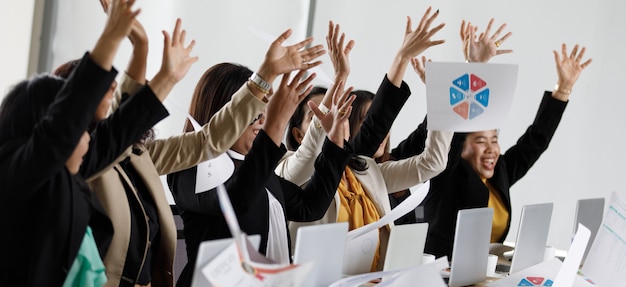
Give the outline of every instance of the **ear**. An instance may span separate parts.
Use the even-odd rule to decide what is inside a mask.
[[[297,127],[293,127],[291,131],[292,134],[298,143],[302,143],[303,138],[305,134],[303,134],[305,133],[298,128]]]

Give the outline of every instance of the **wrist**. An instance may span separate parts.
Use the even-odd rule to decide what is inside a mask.
[[[262,66],[254,73],[260,77],[265,81],[271,84],[273,83],[277,76],[272,70],[264,65],[260,65]]]
[[[270,94],[271,88],[272,90],[272,86],[271,82],[266,81],[263,77],[256,73],[253,73],[247,82],[251,84],[250,85],[264,94]]]

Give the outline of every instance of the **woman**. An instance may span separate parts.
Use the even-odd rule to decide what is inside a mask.
[[[110,162],[136,137],[146,130],[141,130],[149,119],[163,116],[147,102],[136,104],[135,108],[141,104],[148,104],[142,108],[157,116],[137,118],[138,128],[119,129],[103,128],[101,134],[107,133],[113,137],[111,141],[107,141],[107,153],[99,157],[85,155],[93,146],[104,145],[102,137],[94,138],[90,143],[86,130],[101,99],[112,83],[117,72],[111,65],[120,43],[130,30],[130,24],[139,12],[130,10],[135,1],[114,1],[105,29],[91,53],[86,53],[73,75],[67,82],[59,78],[43,75],[16,85],[5,98],[0,108],[0,179],[3,187],[1,194],[7,204],[0,214],[2,225],[16,235],[2,237],[0,244],[3,256],[0,271],[0,285],[5,286],[101,286],[106,280],[100,256],[106,252],[113,230],[109,220],[82,180],[80,170],[87,166],[91,169]],[[152,88],[142,89],[140,98],[155,97],[154,91],[167,92],[167,88],[163,86],[163,80],[175,83],[174,79],[161,77]],[[136,110],[131,108],[120,114],[120,120],[128,120]]]
[[[301,70],[289,84],[289,73],[284,75],[279,88],[269,101],[266,114],[262,114],[253,122],[233,145],[228,153],[235,167],[235,171],[225,184],[241,227],[243,231],[249,234],[261,234],[261,242],[259,251],[277,262],[289,263],[288,237],[286,221],[295,219],[306,220],[314,220],[319,218],[327,207],[330,199],[329,191],[334,189],[339,179],[337,168],[343,166],[347,160],[347,154],[343,149],[343,130],[332,127],[328,128],[331,141],[327,141],[325,156],[321,156],[318,164],[321,171],[311,188],[304,191],[295,185],[276,176],[273,172],[274,165],[286,151],[281,144],[287,122],[296,106],[310,90],[309,84],[315,75],[300,83],[306,70]],[[201,242],[207,240],[230,237],[230,232],[220,209],[215,189],[195,194],[195,183],[197,168],[193,168],[168,175],[168,183],[171,189],[184,222],[184,232],[189,260],[180,277],[177,286],[190,286],[198,248]],[[211,84],[201,80],[192,101],[191,115],[201,123],[205,122],[230,99],[230,94],[222,90],[211,88]],[[350,100],[334,107],[335,111],[327,116],[336,118],[337,125],[343,124],[349,114]],[[260,85],[247,81],[251,89],[258,93],[268,94],[271,86],[277,74],[260,75],[269,85]],[[300,54],[296,49],[289,52],[290,63],[303,63],[301,67],[305,69],[318,64],[308,64],[309,56]],[[246,77],[237,78],[228,76],[226,78],[238,85],[246,83]],[[336,108],[343,108],[346,112],[341,117],[337,115]],[[308,39],[298,44],[301,48],[313,39]],[[290,31],[278,38],[284,40]],[[247,69],[247,76],[253,73]]]
[[[389,138],[388,131],[398,111],[381,111],[376,107],[378,98],[391,97],[395,95],[388,92],[374,97],[371,93],[360,91],[355,102],[353,114],[350,118],[350,131],[352,139],[362,138],[359,142],[367,142],[365,135],[377,134],[369,130],[383,130],[383,140],[369,144],[375,144],[375,152],[368,156],[353,156],[345,170],[337,192],[323,219],[315,223],[349,222],[349,230],[353,230],[378,220],[391,210],[388,194],[407,189],[433,177],[445,168],[446,157],[452,133],[435,131],[429,134],[427,148],[422,154],[400,161],[388,161],[379,164],[373,159],[383,156]],[[405,69],[410,59],[428,47],[432,33],[424,33],[420,30],[412,31],[409,18],[403,46],[398,53],[381,88],[387,85],[393,87],[401,86]],[[333,63],[347,63],[347,54],[343,48],[343,37],[337,43],[338,26],[334,29],[329,26],[329,50],[337,59]],[[318,119],[314,119],[300,148],[304,151],[315,150],[319,142],[320,132],[314,127]],[[382,229],[379,253],[372,263],[372,270],[381,269],[384,258],[388,229]],[[306,168],[295,170],[277,169],[285,172],[289,177],[300,178],[306,175]],[[301,156],[286,159],[292,167],[296,163],[307,166],[306,161],[311,159]],[[381,117],[381,113],[392,120],[375,121],[376,125],[366,126],[369,117]],[[433,21],[437,14],[430,16],[430,8],[422,19],[422,23]],[[289,226],[292,231],[307,223],[294,222]],[[335,67],[347,67],[347,64],[336,64]],[[428,25],[420,25],[421,29],[428,30]],[[343,69],[339,69],[337,74],[341,74]],[[360,148],[355,142],[355,150]]]
[[[245,82],[250,76],[247,69],[236,65],[218,64],[208,70],[197,87],[207,87],[232,95],[232,100],[225,105],[199,130],[195,131],[189,122],[184,134],[164,139],[139,141],[127,149],[112,167],[88,179],[89,184],[103,204],[116,229],[110,249],[104,259],[110,286],[133,284],[159,286],[172,286],[174,282],[172,270],[176,243],[176,233],[170,209],[159,176],[165,174],[187,169],[225,152],[243,132],[250,122],[262,112],[265,107],[265,95],[261,93],[254,94]],[[122,93],[131,94],[145,82],[145,54],[137,59],[147,38],[140,24],[136,22],[131,36],[134,49],[133,57],[127,71],[123,76],[116,94],[114,103],[120,102]],[[285,63],[274,57],[267,57],[258,70],[267,70],[284,69]],[[275,44],[267,53],[271,54],[286,48]],[[149,217],[151,220],[138,220]],[[207,91],[196,91],[202,93]]]
[[[454,137],[446,169],[438,176],[432,179],[429,192],[423,202],[426,220],[430,225],[424,252],[440,257],[446,255],[451,258],[457,212],[462,209],[481,207],[490,207],[494,209],[491,242],[503,242],[510,227],[511,216],[510,187],[524,176],[547,148],[557,128],[570,96],[571,90],[582,71],[591,63],[591,59],[583,62],[585,48],[579,49],[577,44],[569,54],[564,43],[560,53],[554,51],[558,80],[558,84],[552,92],[545,92],[534,121],[516,143],[501,155],[497,130],[480,131],[468,133],[457,133]],[[497,49],[510,33],[496,41],[504,25],[489,37],[492,19],[482,37],[475,41],[474,34],[476,30],[474,26],[462,24],[461,36],[475,53],[465,55],[471,62],[485,62],[499,53]],[[401,145],[391,153],[402,158],[419,151],[419,144]],[[417,143],[424,140],[418,136],[426,131],[425,121],[407,141]],[[423,60],[415,60],[413,64],[416,71],[423,79],[424,69]]]

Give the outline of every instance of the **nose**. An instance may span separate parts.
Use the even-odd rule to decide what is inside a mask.
[[[259,116],[259,124],[263,125],[265,120],[265,114],[263,111]]]

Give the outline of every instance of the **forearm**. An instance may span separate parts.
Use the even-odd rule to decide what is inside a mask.
[[[368,111],[360,130],[351,141],[355,154],[372,157],[380,144],[389,132],[394,121],[410,95],[410,90],[407,84],[403,82],[400,88],[393,85],[389,80],[387,76],[385,76]]]
[[[387,187],[387,192],[392,193],[403,190],[424,182],[440,174],[446,167],[451,142],[454,132],[433,131],[429,131],[426,143],[426,147],[422,153],[400,161],[392,161],[386,162],[380,165]]]
[[[314,164],[317,157],[321,152],[325,137],[325,133],[323,129],[319,124],[318,119],[314,118],[310,124],[301,144],[295,152],[290,156],[282,160],[276,167],[275,171],[278,175],[295,184],[301,186],[307,182],[315,171]]]
[[[317,158],[315,164],[315,171],[311,177],[309,182],[298,194],[289,193],[285,195],[288,220],[303,222],[318,220],[323,217],[335,194],[340,180],[350,156],[349,148],[344,150],[328,140],[325,140],[322,151]]]
[[[250,90],[245,85],[233,95],[232,99],[213,116],[200,130],[145,143],[159,174],[166,174],[189,168],[202,162],[216,157],[224,153],[232,146],[258,114],[262,112],[266,104],[251,94]]]

